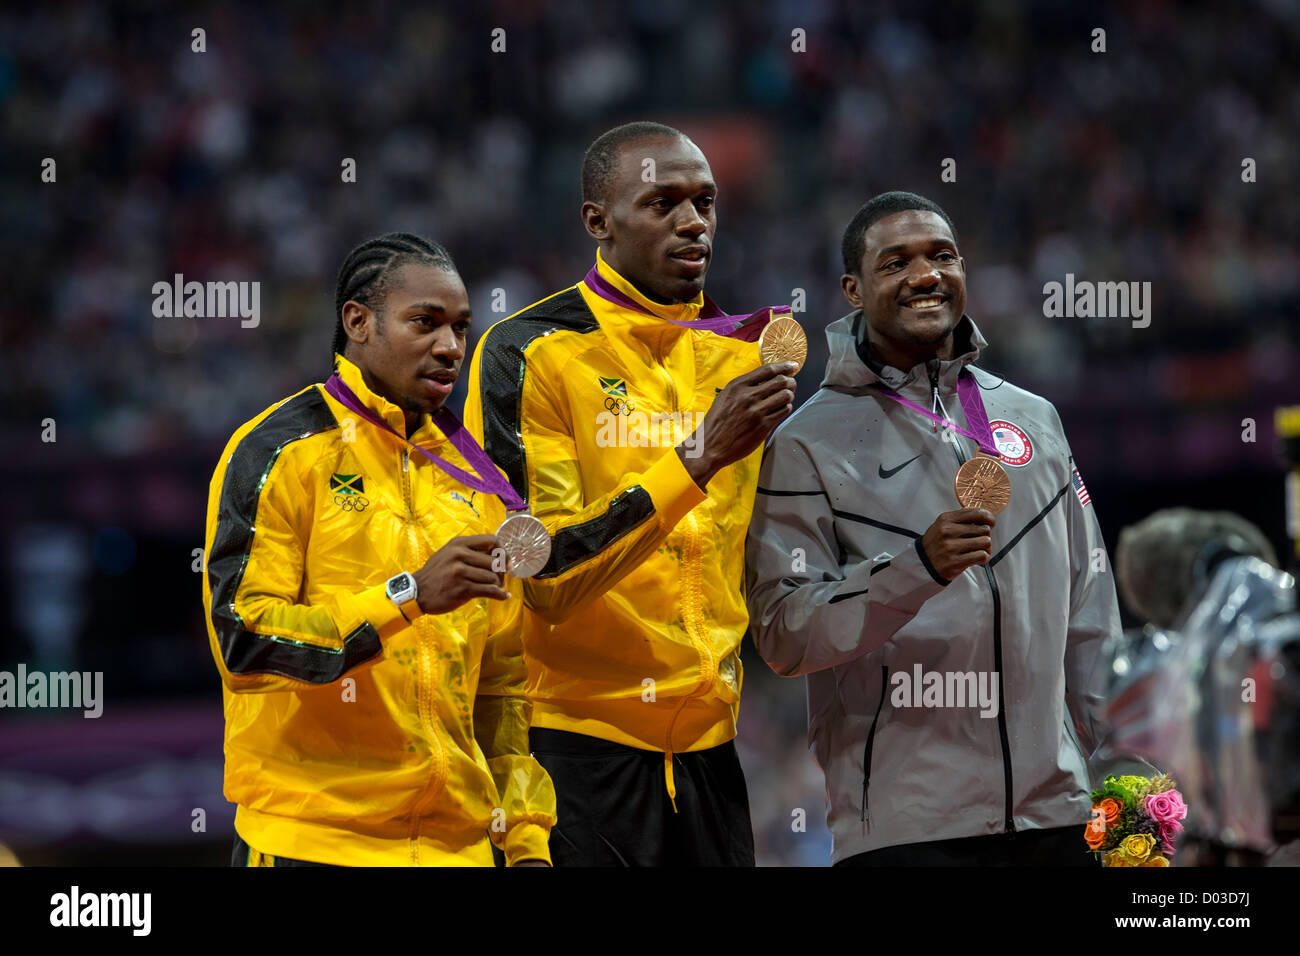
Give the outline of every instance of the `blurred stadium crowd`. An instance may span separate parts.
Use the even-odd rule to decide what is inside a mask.
[[[135,728],[195,725],[200,743],[138,746],[158,759],[152,773],[182,777],[219,789],[219,683],[208,653],[191,550],[201,544],[207,483],[224,440],[250,415],[328,373],[335,271],[349,248],[390,229],[424,233],[450,248],[470,291],[477,329],[583,276],[595,253],[578,220],[578,169],[586,143],[616,122],[645,118],[680,126],[705,150],[722,190],[709,294],[731,312],[805,295],[811,354],[799,379],[801,400],[816,391],[826,351],[820,328],[849,310],[838,291],[840,231],[862,201],[887,188],[913,189],[942,203],[954,220],[968,270],[968,310],[991,343],[984,366],[1056,403],[1113,550],[1119,527],[1167,503],[1232,507],[1259,525],[1284,554],[1280,463],[1271,442],[1272,407],[1294,398],[1300,360],[1297,130],[1300,126],[1300,7],[1277,0],[1193,10],[1158,0],[1084,12],[1072,3],[1004,2],[938,12],[903,3],[638,1],[623,5],[527,1],[428,5],[375,1],[345,13],[311,4],[212,3],[181,13],[166,5],[56,4],[0,13],[0,193],[7,294],[1,299],[5,586],[0,663],[105,670],[106,722],[129,710]],[[820,774],[806,751],[803,681],[779,681],[747,647],[741,739],[761,863],[827,863]],[[1044,318],[1042,285],[1069,275],[1095,281],[1152,282],[1153,320]],[[155,318],[152,285],[184,279],[260,282],[261,320]],[[24,810],[61,770],[10,735],[0,750],[0,835],[23,852]],[[220,863],[231,832],[210,820],[210,849],[197,850],[185,785],[170,808],[152,804],[153,836],[123,836],[102,805],[100,835],[161,845],[157,822],[176,812],[177,859]],[[52,825],[36,852],[75,862],[86,831]],[[91,799],[80,783],[61,780],[67,801]],[[940,182],[941,160],[956,159],[956,182]],[[56,159],[57,181],[40,181],[43,158]],[[356,182],[341,181],[343,159],[356,160]],[[1094,28],[1105,29],[1106,53],[1092,52]],[[40,441],[46,418],[56,423],[57,442]],[[192,50],[194,28],[205,29],[206,52]],[[1243,159],[1255,160],[1255,182],[1242,182]],[[807,811],[806,833],[791,826],[797,808]]]

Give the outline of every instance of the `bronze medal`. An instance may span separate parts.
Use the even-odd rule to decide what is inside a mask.
[[[982,453],[961,465],[955,477],[954,486],[957,499],[964,508],[982,508],[994,514],[1001,512],[1009,503],[1011,488],[1009,477],[998,460]]]
[[[763,364],[771,364],[792,361],[797,363],[802,368],[807,352],[807,343],[805,334],[798,322],[786,315],[771,320],[764,328],[759,339],[760,356]]]
[[[516,578],[526,578],[535,575],[545,566],[551,552],[551,539],[543,523],[529,513],[513,514],[505,520],[496,531],[499,546],[505,551],[508,562],[507,572]]]

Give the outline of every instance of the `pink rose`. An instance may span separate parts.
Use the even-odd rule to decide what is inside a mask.
[[[1175,821],[1168,821],[1158,824],[1157,833],[1162,845],[1162,853],[1172,856],[1175,851],[1175,843],[1177,836],[1183,831],[1183,825]]]
[[[1152,820],[1159,824],[1178,821],[1187,817],[1187,808],[1178,790],[1170,790],[1156,794],[1149,794],[1145,799],[1145,810]]]

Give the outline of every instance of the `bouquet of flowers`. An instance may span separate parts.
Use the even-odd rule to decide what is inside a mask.
[[[1136,776],[1116,776],[1112,774],[1106,777],[1101,788],[1090,793],[1093,802],[1092,818],[1085,827],[1085,840],[1089,849],[1107,867],[1167,867],[1176,849],[1175,840],[1184,827],[1181,822],[1187,815],[1187,808],[1170,775],[1164,774],[1151,778]]]

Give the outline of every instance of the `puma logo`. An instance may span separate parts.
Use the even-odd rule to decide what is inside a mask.
[[[476,493],[477,492],[471,492],[471,496],[467,499],[454,490],[450,494],[453,499],[458,500],[468,505],[474,512],[477,516],[481,516],[474,505],[472,500]]]

